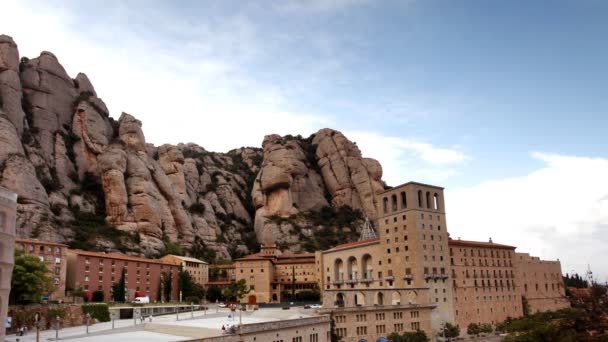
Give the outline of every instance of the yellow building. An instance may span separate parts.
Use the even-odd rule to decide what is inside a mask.
[[[526,298],[530,309],[530,313],[551,310],[557,310],[571,306],[565,296],[565,289],[561,271],[561,265],[559,260],[555,261],[547,261],[530,255],[526,253],[515,253],[514,261],[516,273],[516,278],[520,295]]]
[[[175,255],[167,255],[158,259],[164,262],[176,264],[181,265],[184,271],[188,272],[192,277],[194,281],[202,286],[206,286],[209,281],[209,264],[201,260],[195,258]]]
[[[515,256],[515,247],[489,242],[466,241],[460,240],[449,240],[451,272],[454,295],[454,304],[456,323],[464,332],[470,323],[479,324],[485,323],[494,324],[504,321],[507,317],[519,317],[523,315],[521,297],[518,293],[514,260]]]
[[[316,253],[318,266],[323,276],[319,278],[322,289],[323,308],[320,313],[331,315],[335,323],[337,334],[346,342],[355,342],[362,339],[375,340],[380,337],[385,337],[394,332],[424,330],[428,336],[431,332],[431,312],[437,306],[431,302],[429,288],[394,286],[394,281],[390,282],[392,276],[387,276],[389,267],[383,259],[383,250],[378,237],[337,246],[329,250]]]
[[[14,257],[16,226],[16,218],[17,194],[0,186],[0,321],[6,322],[11,284],[11,276],[14,265]],[[5,334],[5,329],[0,330],[0,341],[4,340]]]
[[[317,288],[315,268],[315,255],[311,253],[292,254],[288,253],[282,253],[274,246],[262,246],[260,252],[235,260],[235,280],[245,279],[250,291],[247,297],[243,299],[244,302],[265,303],[280,302],[284,300],[292,301],[298,299],[298,293],[305,291],[312,291]],[[296,298],[291,298],[294,293]]]

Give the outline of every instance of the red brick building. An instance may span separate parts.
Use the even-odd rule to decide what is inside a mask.
[[[50,242],[31,239],[22,239],[16,238],[16,248],[22,250],[27,254],[37,256],[40,260],[46,264],[51,276],[55,289],[53,293],[49,294],[49,300],[59,300],[65,298],[66,284],[67,260],[67,254],[68,246],[64,244]]]
[[[149,296],[151,301],[161,301],[158,297],[158,290],[161,285],[161,274],[168,274],[172,279],[172,291],[171,300],[178,300],[178,273],[180,269],[179,265],[156,260],[136,257],[115,253],[90,252],[79,250],[68,250],[68,267],[66,283],[67,288],[72,289],[82,286],[84,290],[91,293],[95,291],[103,291],[105,301],[110,301],[112,297],[112,285],[120,280],[124,268],[125,273],[127,301],[131,301],[138,295]]]

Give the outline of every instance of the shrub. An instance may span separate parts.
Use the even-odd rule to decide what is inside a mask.
[[[188,296],[190,297],[186,297],[184,301],[185,302],[187,303],[200,304],[200,298],[199,298],[195,296]]]
[[[189,211],[192,213],[198,214],[202,214],[201,215],[205,213],[205,209],[206,209],[204,205],[200,203],[196,202],[189,207]]]
[[[96,319],[100,322],[105,322],[110,321],[110,317],[109,308],[107,304],[86,304],[81,306],[82,311],[84,315],[89,314],[91,315],[91,317]]]

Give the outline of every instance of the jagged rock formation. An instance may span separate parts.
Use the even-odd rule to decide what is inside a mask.
[[[81,73],[72,80],[53,53],[43,52],[36,59],[19,58],[17,46],[9,36],[0,35],[0,185],[18,193],[18,235],[68,243],[76,248],[116,251],[152,256],[165,252],[182,252],[206,259],[235,257],[259,248],[259,243],[277,243],[294,251],[318,248],[320,240],[339,243],[349,239],[362,216],[375,217],[376,194],[383,189],[381,166],[375,160],[362,158],[359,149],[339,132],[324,128],[309,138],[272,135],[264,137],[263,148],[239,148],[226,153],[214,153],[194,144],[162,145],[157,147],[146,142],[141,121],[123,112],[118,121],[114,120],[87,76]]]
[[[254,186],[252,195],[256,209],[255,230],[259,239],[265,243],[273,243],[283,240],[294,225],[279,225],[274,218],[279,217],[286,218],[302,212],[317,211],[330,204],[335,208],[346,206],[358,210],[371,219],[376,218],[376,194],[384,189],[381,179],[382,171],[380,164],[374,159],[362,158],[360,150],[341,133],[330,129],[322,129],[308,139],[294,138],[290,136],[283,138],[277,135],[266,136],[263,142],[264,160]],[[292,236],[291,243],[297,242]]]

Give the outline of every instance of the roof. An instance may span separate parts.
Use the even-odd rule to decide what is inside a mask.
[[[344,244],[338,245],[326,251],[333,251],[345,249],[355,247],[357,246],[370,244],[374,243],[379,242],[379,238],[373,238],[375,239],[364,240],[352,242]]]
[[[286,259],[295,259],[314,258],[316,254],[312,253],[293,253],[277,255],[266,255],[261,252],[252,254],[234,260],[237,261],[260,260],[267,260],[273,262],[286,262]]]
[[[457,239],[459,240],[453,240],[453,239],[448,241],[448,245],[461,246],[474,247],[493,248],[510,249],[514,249],[517,247],[507,245],[499,244],[491,242],[485,242],[475,241],[463,240]]]
[[[167,257],[173,257],[180,260],[190,262],[196,263],[209,264],[206,262],[195,258],[184,256],[182,256],[169,254],[169,255],[164,256],[161,258],[160,258],[161,260]]]
[[[210,268],[227,269],[234,269],[235,267],[234,263],[230,264],[210,264],[209,266]]]
[[[123,254],[117,253],[92,252],[75,249],[70,249],[67,253],[85,256],[89,256],[103,258],[122,260],[141,262],[148,263],[159,264],[171,266],[177,266],[174,263],[166,262],[156,259],[151,259],[139,257],[131,256]]]
[[[378,193],[378,195],[395,190],[408,185],[416,185],[444,190],[444,188],[442,187],[437,186],[423,183],[410,181],[396,186],[394,186],[388,189],[383,190],[382,192]]]
[[[65,244],[53,242],[45,241],[34,239],[29,239],[17,238],[16,241],[16,243],[26,243],[39,244],[52,246],[67,247],[69,247]]]

